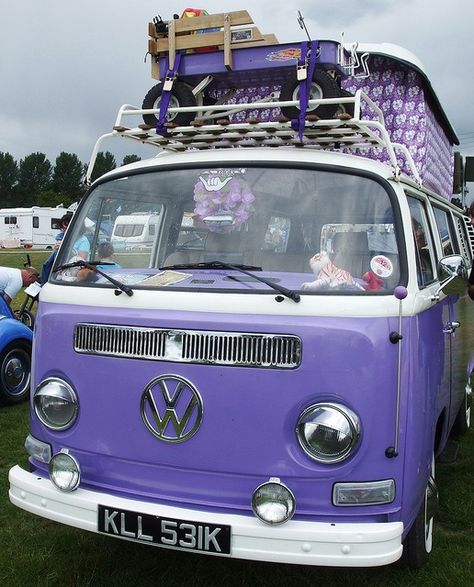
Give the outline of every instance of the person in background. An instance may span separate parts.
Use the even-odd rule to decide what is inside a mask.
[[[115,253],[113,245],[109,242],[103,242],[99,244],[97,251],[97,255],[101,264],[96,265],[100,269],[104,269],[116,267],[120,267],[115,260]]]
[[[72,249],[73,256],[78,257],[86,262],[89,258],[91,246],[90,248],[90,242],[86,235],[82,234],[76,241]]]
[[[28,267],[24,269],[20,269],[5,267],[0,267],[0,294],[6,303],[10,306],[12,300],[16,294],[20,291],[21,287],[26,287],[34,283],[38,279],[39,275],[38,271],[33,267]]]
[[[56,240],[53,251],[46,261],[44,263],[41,270],[41,274],[39,278],[39,281],[41,285],[47,282],[50,273],[55,259],[65,233],[68,226],[72,218],[72,213],[67,213],[62,216],[59,222],[59,226],[60,232],[56,235],[55,240]]]

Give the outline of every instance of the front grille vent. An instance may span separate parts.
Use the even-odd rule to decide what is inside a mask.
[[[296,368],[301,362],[301,341],[298,337],[289,335],[227,332],[176,330],[93,324],[79,324],[75,326],[74,341],[74,350],[79,353],[139,359],[221,365],[232,365],[269,368]]]

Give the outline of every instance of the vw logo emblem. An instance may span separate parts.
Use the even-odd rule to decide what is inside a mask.
[[[203,408],[201,396],[192,383],[177,375],[163,375],[151,380],[143,392],[141,399],[141,416],[148,430],[156,437],[165,442],[174,443],[182,442],[192,437],[198,431],[203,415]]]

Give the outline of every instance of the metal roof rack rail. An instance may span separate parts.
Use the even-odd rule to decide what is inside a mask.
[[[200,120],[199,116],[203,114],[203,107],[196,106],[167,109],[169,113],[196,112],[196,119],[188,126],[177,126],[167,123],[166,134],[158,134],[155,127],[143,124],[131,127],[125,125],[125,119],[132,116],[141,116],[148,114],[159,115],[159,109],[141,109],[125,103],[120,109],[112,132],[100,136],[93,150],[86,177],[86,183],[90,183],[95,160],[104,140],[117,136],[131,139],[166,150],[178,152],[194,149],[244,148],[262,146],[275,147],[286,146],[305,147],[328,150],[381,148],[386,150],[395,178],[399,179],[401,170],[397,157],[397,152],[403,156],[415,182],[421,186],[422,181],[409,150],[405,145],[392,142],[384,123],[383,111],[365,94],[359,89],[354,96],[309,100],[308,106],[324,104],[353,105],[354,115],[343,112],[336,118],[323,120],[311,115],[306,117],[303,130],[298,128],[298,120],[284,120],[272,122],[263,122],[257,119],[251,119],[244,122],[233,123],[223,119],[211,124]],[[215,114],[221,112],[224,117],[238,111],[279,108],[290,106],[300,106],[298,101],[272,101],[266,102],[256,102],[234,105],[213,105],[212,110]],[[373,119],[361,118],[361,104],[365,104],[365,111],[369,110]]]

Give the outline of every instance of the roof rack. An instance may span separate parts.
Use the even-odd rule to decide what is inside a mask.
[[[337,118],[324,120],[308,115],[303,129],[295,128],[295,121],[284,120],[273,122],[263,122],[257,119],[250,119],[245,122],[233,123],[223,119],[209,125],[198,119],[203,113],[203,106],[168,108],[169,113],[196,112],[196,119],[188,126],[176,126],[167,122],[166,135],[158,134],[155,127],[139,123],[136,127],[124,126],[125,118],[150,114],[159,115],[159,109],[141,109],[128,104],[121,106],[112,132],[102,135],[97,141],[93,151],[86,176],[86,183],[90,183],[95,160],[103,142],[107,139],[117,136],[128,138],[163,149],[177,152],[195,149],[247,148],[260,146],[275,147],[285,146],[306,147],[325,150],[341,150],[381,148],[386,150],[395,178],[399,178],[401,170],[397,157],[397,152],[403,156],[415,182],[421,186],[422,181],[409,150],[405,145],[392,142],[385,126],[383,114],[379,107],[362,91],[358,90],[355,96],[310,100],[308,105],[335,104],[346,106],[346,112],[341,113]],[[256,102],[234,105],[212,105],[212,111],[216,114],[220,113],[224,116],[240,111],[298,106],[300,101],[281,101],[274,100],[267,102]],[[361,119],[361,104],[365,104],[374,119]],[[347,113],[347,107],[351,103],[355,112],[353,116]]]

